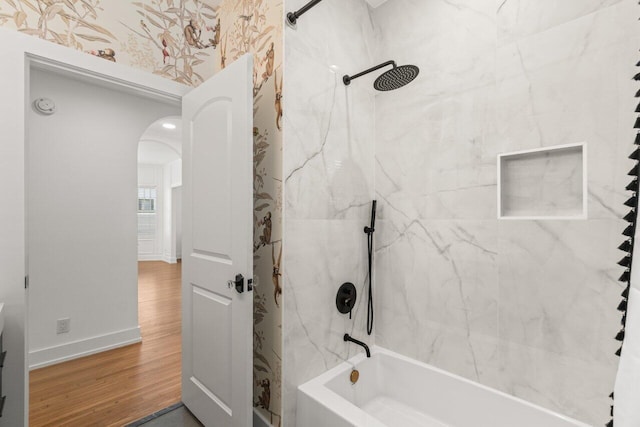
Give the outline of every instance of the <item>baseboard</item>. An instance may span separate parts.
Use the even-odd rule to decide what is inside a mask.
[[[140,326],[133,328],[93,337],[33,351],[29,351],[29,370],[33,370],[97,353],[136,343],[141,342]]]
[[[165,255],[164,257],[163,255],[162,261],[167,262],[165,263],[173,264],[177,263],[177,258],[173,257],[170,257]]]
[[[138,261],[163,261],[165,257],[161,254],[138,254]]]
[[[271,427],[271,423],[260,413],[258,409],[254,407],[253,410],[253,427]]]
[[[166,255],[158,254],[139,254],[138,257],[138,261],[162,261],[170,264],[174,264],[177,263],[177,259],[179,259],[179,257],[171,257]]]

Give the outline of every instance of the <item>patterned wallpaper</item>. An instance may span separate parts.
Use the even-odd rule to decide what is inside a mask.
[[[218,17],[221,23],[220,41],[219,48],[215,50],[216,67],[221,68],[248,52],[254,52],[254,184],[254,272],[257,284],[254,295],[254,404],[272,425],[281,426],[281,400],[282,320],[282,201],[283,197],[282,170],[282,87],[283,18],[282,0],[223,0],[218,9]]]
[[[257,285],[254,296],[254,404],[273,425],[281,425],[282,281],[282,76],[283,19],[282,0],[152,0],[130,1],[76,0],[0,0],[0,25],[109,60],[147,71],[195,87],[244,54],[254,53],[254,271]]]

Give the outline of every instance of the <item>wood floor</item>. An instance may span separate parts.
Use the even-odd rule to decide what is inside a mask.
[[[180,289],[181,265],[147,261],[139,263],[139,320],[143,339],[141,343],[32,371],[30,375],[30,426],[121,426],[155,412],[181,400],[180,382],[181,364],[181,300]]]

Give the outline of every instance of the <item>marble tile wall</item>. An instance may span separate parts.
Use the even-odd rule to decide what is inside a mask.
[[[633,140],[634,87],[632,81],[640,35],[637,30],[638,5],[634,0],[543,0],[391,0],[372,12],[376,31],[375,58],[415,64],[422,70],[417,82],[398,91],[376,95],[375,188],[381,222],[376,243],[376,343],[596,426],[609,420],[609,398],[617,366],[615,334],[619,328],[618,300],[622,285],[616,281],[622,270],[616,265],[623,224],[626,176],[633,163],[626,159]],[[588,221],[497,221],[496,154],[506,152],[585,141],[588,148]]]
[[[369,10],[364,0],[322,2],[299,19],[297,29],[285,28],[285,79],[284,98],[287,102],[284,114],[284,264],[284,294],[283,331],[284,343],[283,376],[284,426],[295,426],[296,387],[361,351],[360,347],[343,342],[343,334],[347,332],[371,345],[374,339],[366,334],[366,302],[367,246],[363,228],[369,221],[370,204],[374,194],[374,97],[370,83],[357,79],[348,88],[343,85],[342,76],[359,72],[373,65],[373,27]],[[335,298],[339,285],[348,281],[356,284],[358,299],[352,320],[338,312],[335,305]],[[305,4],[305,0],[286,1],[286,11],[296,10]]]

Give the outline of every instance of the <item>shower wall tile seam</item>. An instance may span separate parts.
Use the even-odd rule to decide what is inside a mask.
[[[612,0],[609,5],[604,5],[600,4],[597,8],[588,12],[563,21],[552,24],[548,26],[516,37],[512,42],[516,42],[522,39],[546,32],[555,28],[574,23],[577,21],[593,16],[612,9],[620,8],[620,4],[626,0]],[[500,38],[499,34],[501,29],[500,25],[497,25],[498,42]],[[499,9],[496,14],[499,15]]]
[[[510,39],[503,37],[505,24],[498,22],[491,38],[495,46],[471,51],[472,42],[460,43],[473,24],[458,27],[447,36],[458,44],[439,38],[440,45],[412,42],[411,34],[429,31],[428,26],[416,24],[431,12],[444,13],[433,0],[421,3],[393,0],[375,14],[379,52],[397,52],[404,62],[416,61],[428,80],[397,96],[376,96],[375,193],[380,202],[381,222],[376,255],[376,281],[378,288],[377,314],[384,324],[375,333],[379,344],[443,368],[479,381],[595,425],[606,423],[608,386],[615,370],[614,343],[604,331],[617,322],[607,304],[619,294],[611,266],[617,261],[615,251],[608,250],[608,241],[619,234],[619,194],[614,190],[622,168],[610,145],[620,142],[618,102],[620,89],[616,79],[625,56],[632,55],[628,34],[634,34],[623,18],[633,1],[610,3],[584,14],[585,9],[600,7],[591,2],[563,7],[564,22],[549,14],[523,28],[536,30]],[[583,222],[543,222],[544,230],[535,221],[498,222],[494,206],[498,180],[475,169],[474,180],[482,175],[488,190],[460,193],[460,198],[446,200],[436,185],[455,192],[464,186],[464,175],[477,159],[495,169],[495,155],[500,152],[583,141],[589,143],[589,219]],[[387,246],[414,219],[438,231],[457,224],[467,229],[476,226],[469,213],[496,228],[498,258],[507,259],[494,277],[498,287],[480,291],[498,301],[491,315],[496,326],[494,353],[490,344],[478,347],[477,371],[469,370],[472,359],[460,334],[460,324],[434,313],[429,305],[418,319],[402,312],[406,303],[394,293],[409,293],[409,305],[427,296],[433,299],[432,306],[447,302],[446,276],[434,274],[436,255],[427,257],[429,268],[419,269],[424,243],[409,235]],[[489,72],[467,74],[472,81],[454,85],[456,76],[442,77],[445,68],[464,69],[464,53],[471,64],[488,60]],[[519,330],[514,321],[514,313],[524,319],[531,315],[534,322]],[[476,342],[490,336],[471,328],[468,337]],[[412,285],[413,278],[434,275],[423,286]],[[476,147],[466,142],[474,138],[480,142],[476,158],[468,153]],[[539,7],[528,0],[513,0],[515,6]],[[541,317],[534,312],[550,304],[550,312]],[[523,70],[518,61],[517,47],[527,67]],[[397,335],[398,328],[407,328],[411,333]],[[472,261],[477,255],[470,251],[464,257]],[[413,7],[411,16],[398,12]],[[515,370],[515,361],[528,364]],[[467,299],[479,301],[475,294],[467,294]],[[562,104],[551,96],[560,93]],[[508,70],[509,61],[518,66]],[[425,344],[414,343],[418,336]],[[391,124],[381,128],[378,122]]]
[[[347,89],[342,82],[342,75],[355,73],[373,65],[369,52],[372,48],[369,12],[364,0],[345,2],[323,2],[301,19],[297,30],[286,29],[287,108],[285,114],[286,149],[284,155],[285,186],[286,236],[285,256],[287,263],[284,291],[287,302],[284,310],[285,362],[284,379],[285,409],[284,426],[296,425],[296,387],[326,370],[361,352],[361,348],[341,340],[346,331],[369,345],[375,344],[375,336],[366,336],[366,236],[363,232],[364,225],[368,223],[371,200],[374,195],[373,173],[374,163],[373,93],[365,88],[365,78],[354,81]],[[352,319],[337,312],[335,302],[337,288],[346,281],[354,283],[359,293]],[[304,161],[320,147],[322,151],[314,160]],[[290,5],[292,9],[305,3],[301,0]],[[331,30],[327,32],[327,23],[331,23]]]

